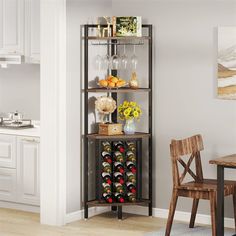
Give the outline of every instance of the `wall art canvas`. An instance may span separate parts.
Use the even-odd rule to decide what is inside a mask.
[[[218,97],[224,99],[236,99],[236,27],[219,27],[218,30]]]

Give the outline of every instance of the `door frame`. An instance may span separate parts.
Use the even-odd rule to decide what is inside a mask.
[[[67,141],[66,118],[66,58],[66,0],[40,0],[40,27],[41,55],[40,78],[40,119],[41,123],[40,148],[40,204],[40,221],[42,224],[55,225],[64,225],[66,213],[66,155],[67,149],[66,145]]]

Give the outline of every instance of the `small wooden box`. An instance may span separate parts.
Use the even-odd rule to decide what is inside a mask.
[[[99,123],[99,134],[104,135],[116,135],[123,134],[122,129],[122,124],[116,123],[111,124],[107,124]]]

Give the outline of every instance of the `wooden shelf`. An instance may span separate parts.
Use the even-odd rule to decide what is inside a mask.
[[[114,88],[110,89],[109,87],[109,89],[103,88],[90,88],[85,91],[90,92],[107,93],[124,93],[137,92],[135,93],[142,92],[150,92],[151,90],[152,89],[146,88],[140,88],[136,89],[128,88]]]
[[[87,203],[88,206],[121,206],[134,205],[147,206],[150,202],[151,201],[147,199],[143,199],[141,200],[137,200],[136,202],[132,202],[116,203],[108,203],[104,201],[95,200],[89,201]]]
[[[148,40],[152,38],[148,36],[143,36],[139,37],[135,36],[117,37],[101,37],[93,36],[90,36],[86,37],[88,40],[100,40],[98,41],[103,40]],[[83,37],[84,40],[86,38],[84,37]]]
[[[121,139],[119,140],[126,139],[132,139],[143,138],[150,137],[150,134],[148,133],[135,132],[137,133],[130,135],[123,134],[121,135],[107,135],[93,134],[89,134],[88,133],[87,138],[92,139]]]

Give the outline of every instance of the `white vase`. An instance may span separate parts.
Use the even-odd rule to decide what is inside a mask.
[[[129,135],[130,134],[135,134],[136,128],[135,124],[135,120],[133,119],[130,119],[126,120],[126,122],[124,126],[124,133]]]

